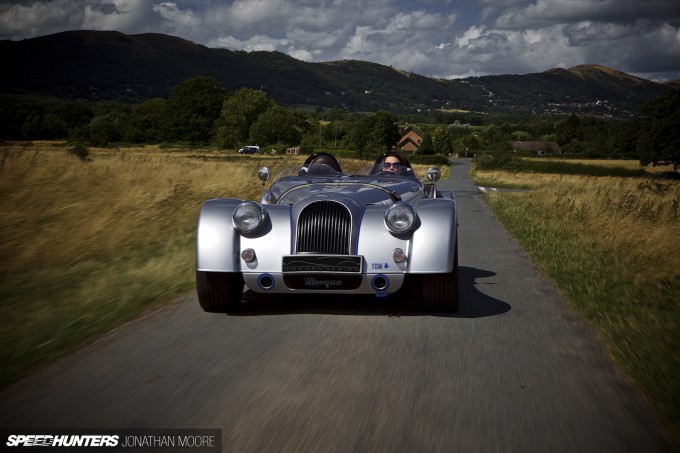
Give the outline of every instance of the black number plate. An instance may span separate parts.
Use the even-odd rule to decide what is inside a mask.
[[[293,255],[293,256],[283,256],[283,272],[329,272],[352,273],[360,273],[362,268],[362,256],[344,255]]]

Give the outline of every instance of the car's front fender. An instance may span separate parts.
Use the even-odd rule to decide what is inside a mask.
[[[410,237],[398,237],[389,232],[384,223],[385,206],[367,206],[361,221],[358,240],[358,254],[364,256],[369,271],[380,271],[386,273],[446,273],[452,270],[454,258],[457,222],[455,201],[451,199],[424,199],[419,202],[416,209],[420,224]],[[397,248],[401,248],[407,254],[407,261],[403,263],[393,263],[392,252]]]
[[[205,202],[200,209],[197,230],[197,247],[196,251],[197,261],[197,271],[213,271],[228,272],[237,270],[240,251],[238,237],[234,229],[232,218],[234,210],[242,201],[237,199],[213,199]]]
[[[424,199],[418,205],[417,211],[420,221],[420,226],[413,234],[411,246],[409,272],[416,273],[447,273],[453,269],[457,236],[457,213],[455,200],[449,199]]]

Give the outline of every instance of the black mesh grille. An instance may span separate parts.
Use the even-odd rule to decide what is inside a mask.
[[[296,253],[306,252],[324,254],[350,254],[351,220],[349,211],[342,205],[336,202],[326,201],[312,203],[303,209],[298,219]]]

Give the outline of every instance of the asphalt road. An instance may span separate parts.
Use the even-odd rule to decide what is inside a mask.
[[[224,452],[386,451],[391,452],[453,451],[476,452],[651,452],[672,450],[657,419],[642,398],[612,364],[598,337],[567,307],[556,290],[539,275],[528,258],[498,224],[483,201],[481,191],[466,178],[467,160],[458,160],[451,177],[439,186],[456,190],[460,216],[459,247],[461,295],[460,310],[452,316],[417,312],[377,298],[282,298],[266,301],[249,296],[246,310],[236,315],[203,314],[193,293],[164,308],[112,332],[94,344],[36,373],[0,394],[0,428],[221,428]]]

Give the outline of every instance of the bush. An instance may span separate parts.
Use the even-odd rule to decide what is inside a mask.
[[[78,143],[73,146],[69,147],[69,152],[74,155],[78,157],[80,160],[84,161],[88,161],[89,159],[89,151],[87,147],[82,144]]]
[[[476,160],[476,167],[483,170],[493,170],[498,169],[509,170],[513,169],[515,162],[520,160],[514,158],[510,154],[501,152],[501,153],[490,154],[486,153],[481,154]]]

